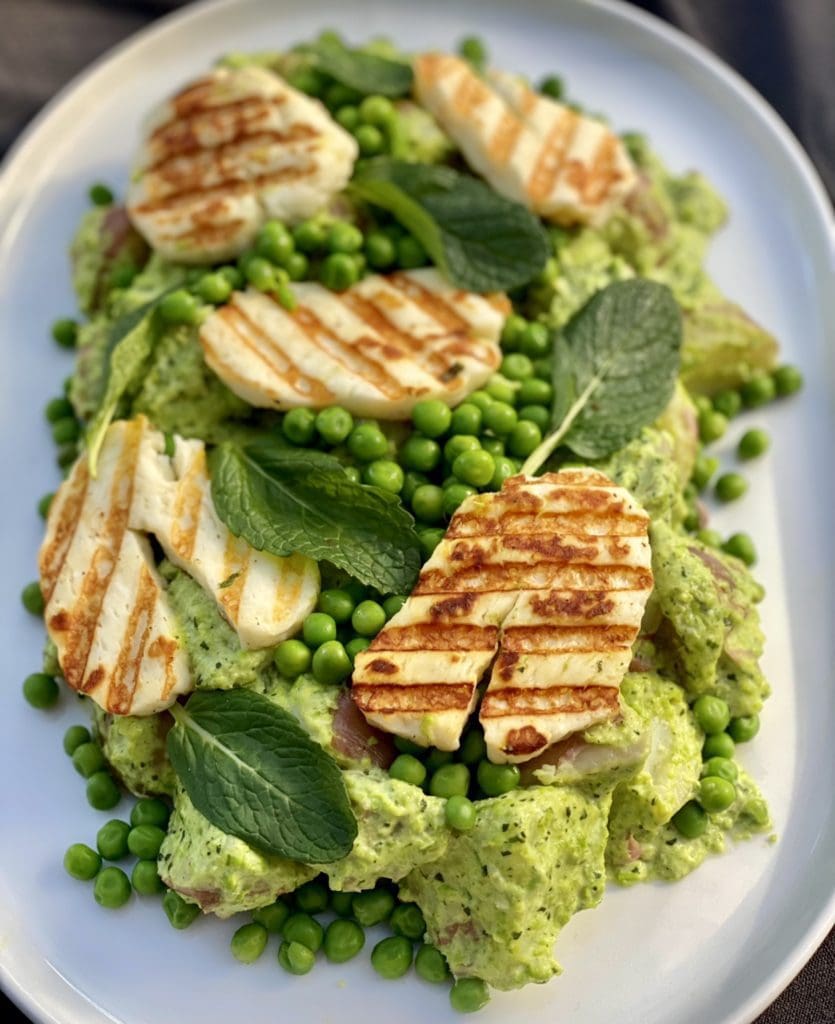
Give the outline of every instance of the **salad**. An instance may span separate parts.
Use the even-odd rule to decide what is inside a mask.
[[[361,953],[371,926],[389,929],[369,953],[379,975],[449,983],[451,1006],[466,1013],[485,1005],[490,991],[544,982],[559,972],[554,941],[572,914],[599,904],[606,886],[678,880],[733,842],[771,831],[766,799],[735,758],[736,745],[754,739],[769,686],[762,674],[755,545],[742,532],[725,539],[708,526],[705,491],[722,503],[744,496],[745,477],[709,453],[733,416],[799,390],[800,373],[778,363],[777,341],[719,289],[703,268],[706,247],[728,212],[700,173],[672,174],[640,134],[616,135],[603,117],[574,103],[554,76],[534,88],[521,77],[489,68],[483,44],[466,39],[458,53],[407,54],[384,41],[352,49],[332,32],[286,51],[231,55],[151,111],[123,201],[99,184],[70,248],[80,318],[55,323],[54,339],[78,352],[66,393],[47,406],[65,482],[39,505],[46,522],[37,580],[22,597],[47,628],[43,671],[26,678],[23,695],[36,707],[52,707],[63,684],[84,696],[92,723],[70,727],[63,742],[95,808],[107,813],[134,794],[129,820],[105,820],[94,841],[67,849],[64,865],[108,909],[157,894],[173,927],[187,928],[200,913],[236,919],[231,953],[250,964],[271,945],[286,972],[308,974],[319,955],[340,964]],[[752,427],[738,444],[741,461],[764,454],[769,437]]]

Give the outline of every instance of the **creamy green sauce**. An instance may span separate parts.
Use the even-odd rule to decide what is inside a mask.
[[[172,795],[176,785],[176,777],[167,755],[166,738],[173,721],[167,713],[145,717],[110,715],[91,700],[94,729],[107,759],[114,773],[131,792],[138,796]]]

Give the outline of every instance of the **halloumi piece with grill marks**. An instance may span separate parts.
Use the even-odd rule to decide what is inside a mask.
[[[154,249],[170,260],[191,263],[208,263],[231,258],[251,244],[260,225],[271,216],[292,225],[322,210],[348,184],[358,152],[356,140],[331,118],[324,105],[291,87],[275,73],[257,66],[237,69],[221,68],[186,87],[152,113],[127,198],[128,216]]]
[[[144,427],[139,421],[120,422],[109,428],[101,451],[97,478],[91,480],[85,458],[79,459],[56,495],[49,512],[46,535],[38,556],[47,630],[56,645],[62,672],[68,684],[114,714],[148,715],[171,705],[178,696],[193,688],[187,658],[178,641],[176,620],[154,563],[148,540],[127,527],[134,494],[136,462]]]
[[[619,689],[652,585],[647,515],[625,490],[594,469],[576,469],[535,478],[513,477],[498,494],[472,495],[458,508],[445,537],[423,568],[411,598],[354,663],[353,698],[372,724],[418,742],[456,750],[466,718],[475,706],[477,683],[493,665],[479,713],[490,757],[495,762],[528,760],[564,736],[619,714]]]
[[[499,336],[511,305],[503,294],[479,295],[454,288],[435,269],[427,268],[384,276],[371,275],[341,294],[312,282],[292,286],[299,305],[290,313],[269,295],[253,290],[234,293],[229,303],[215,311],[201,326],[200,338],[207,364],[230,389],[252,405],[283,410],[303,406],[317,409],[337,402],[356,415],[388,419],[407,419],[417,401],[434,396],[454,405],[486,382],[500,364]]]
[[[424,53],[414,61],[414,90],[419,101],[429,110],[462,151],[469,164],[500,193],[523,204],[545,218],[559,223],[601,225],[637,184],[637,174],[621,141],[608,127],[534,91],[516,76],[493,71],[484,79],[463,59],[443,53]]]
[[[163,434],[147,428],[140,445],[134,498],[130,514],[130,527],[154,534],[170,560],[192,576],[216,601],[219,609],[238,634],[244,648],[262,648],[276,644],[297,631],[305,617],[314,609],[319,594],[320,574],[315,561],[297,553],[284,558],[257,551],[245,541],[234,537],[215,512],[206,465],[205,447],[202,441],[176,438],[173,457],[166,456]]]

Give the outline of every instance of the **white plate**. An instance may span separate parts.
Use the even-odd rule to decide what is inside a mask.
[[[53,317],[73,312],[65,249],[92,180],[123,187],[141,116],[148,106],[228,49],[280,47],[333,24],[356,40],[384,31],[407,47],[446,46],[474,30],[487,37],[497,64],[536,76],[554,70],[566,75],[573,96],[610,114],[616,127],[644,129],[673,168],[702,168],[730,201],[734,216],[711,250],[710,265],[722,287],[780,336],[787,359],[800,363],[810,384],[802,398],[756,415],[775,438],[772,456],[749,469],[750,495],[721,515],[718,527],[749,529],[758,542],[768,597],[763,608],[768,644],[765,664],[775,687],[758,740],[742,754],[771,801],[779,842],[757,839],[711,861],[683,883],[609,891],[600,910],[575,917],[557,944],[565,975],[548,985],[496,996],[481,1020],[539,1022],[570,1019],[576,1024],[728,1024],[749,1021],[777,994],[822,940],[835,914],[835,758],[833,550],[832,366],[824,326],[835,322],[832,228],[822,187],[794,139],[770,109],[735,75],[686,38],[631,8],[586,0],[394,4],[368,0],[343,5],[316,0],[249,0],[190,8],[142,33],[82,77],[40,117],[18,146],[0,183],[0,344],[0,466],[4,522],[0,538],[5,584],[0,605],[5,684],[0,698],[3,841],[0,845],[0,980],[37,1020],[77,1024],[114,1020],[130,1024],[302,1021],[323,1022],[396,1019],[402,1024],[453,1019],[445,992],[414,980],[391,985],[375,978],[364,956],[344,967],[321,965],[306,979],[291,979],[276,966],[273,953],[251,968],[234,963],[226,947],[234,924],[203,919],[185,934],[170,929],[158,905],[137,901],[117,914],[96,907],[89,887],[68,879],[61,866],[62,851],[73,841],[91,841],[105,816],[92,811],[60,745],[63,729],[82,714],[66,696],[61,711],[44,715],[29,708],[19,695],[20,679],[38,667],[43,630],[20,608],[19,588],[34,575],[40,528],[34,502],[58,482],[42,408],[70,369],[70,357],[57,351],[47,334]]]

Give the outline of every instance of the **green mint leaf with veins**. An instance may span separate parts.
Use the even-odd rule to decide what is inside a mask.
[[[381,94],[391,98],[401,97],[408,94],[412,86],[413,74],[411,66],[407,63],[349,48],[335,38],[329,37],[299,48],[299,51],[312,57],[317,68],[339,82],[365,94]]]
[[[195,808],[218,828],[266,852],[302,862],[329,863],[349,854],[358,831],[338,765],[330,755],[310,738],[293,717],[264,696],[249,690],[242,689],[227,691],[204,691],[193,694],[185,706],[175,704],[171,710],[176,721],[167,738],[168,757]]]
[[[611,284],[594,295],[555,338],[553,378],[554,392],[553,431],[523,465],[522,473],[535,473],[559,445],[564,445],[582,458],[600,459],[619,449],[639,434],[640,430],[657,419],[671,400],[679,368],[682,337],[681,311],[668,287],[651,281],[637,278]]]
[[[280,443],[266,438],[241,446],[227,441],[209,455],[213,499],[218,515],[232,533],[256,548],[281,557],[297,552],[318,560],[326,560],[362,582],[385,593],[408,593],[414,584],[421,562],[420,547],[413,520],[396,496],[376,488],[355,483],[346,476],[343,466],[331,456],[313,451],[288,448]]]
[[[382,158],[362,162],[349,187],[356,196],[393,214],[421,243],[436,264],[455,286],[475,292],[503,291],[526,284],[541,272],[550,254],[547,235],[538,218],[523,206],[498,194],[483,182],[447,167],[416,164]]]

